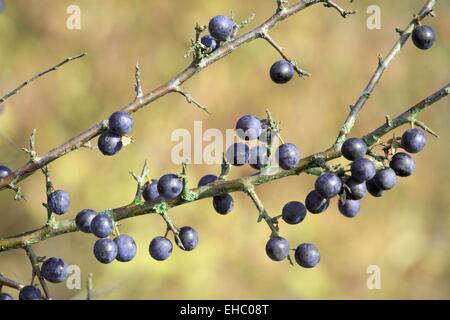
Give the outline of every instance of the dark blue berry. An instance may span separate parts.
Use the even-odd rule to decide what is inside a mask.
[[[385,168],[378,171],[373,179],[373,181],[379,189],[384,190],[388,190],[392,189],[395,185],[397,181],[396,175],[394,171],[390,168]]]
[[[12,171],[7,167],[3,165],[0,165],[0,179],[2,179],[6,177],[11,174]]]
[[[70,198],[68,193],[62,190],[57,190],[53,192],[48,196],[47,206],[50,211],[59,215],[61,215],[65,213],[69,210],[70,206]]]
[[[19,300],[41,300],[42,296],[41,291],[37,288],[33,286],[29,285],[22,288],[19,292]]]
[[[120,135],[124,135],[131,131],[131,130],[133,126],[133,120],[129,113],[128,113],[124,111],[117,111],[112,114],[109,119],[109,126],[110,130]]]
[[[172,252],[173,248],[173,246],[170,240],[164,237],[158,236],[153,239],[150,244],[149,248],[149,252],[152,258],[156,260],[161,261],[168,259]]]
[[[266,253],[270,259],[274,260],[275,261],[279,261],[283,260],[289,255],[290,247],[289,242],[285,239],[281,237],[277,236],[276,237],[272,237],[266,244]]]
[[[211,183],[215,182],[218,178],[217,176],[210,174],[204,176],[199,180],[198,185],[198,187],[204,186]]]
[[[160,195],[158,191],[157,184],[158,186],[158,180],[154,179],[150,182],[147,182],[145,185],[143,192],[143,197],[145,201],[153,202],[155,201],[159,201],[160,199]]]
[[[320,261],[320,253],[318,248],[312,244],[308,243],[303,243],[298,246],[295,251],[295,259],[297,263],[301,266],[305,268],[312,268],[316,266]]]
[[[117,254],[116,259],[121,262],[126,262],[130,261],[134,258],[136,254],[137,248],[135,241],[131,236],[124,234],[122,234],[114,239],[114,241],[117,246]]]
[[[242,117],[241,117],[236,124],[236,127],[235,127],[237,135],[242,139],[249,140],[253,140],[258,138],[261,134],[262,130],[261,123],[260,119],[253,115],[246,115]]]
[[[75,219],[76,224],[77,226],[82,232],[87,233],[91,233],[91,223],[94,218],[97,214],[97,212],[91,209],[84,209],[78,213]]]
[[[432,27],[423,25],[420,25],[415,27],[412,33],[412,40],[416,47],[423,50],[430,49],[433,45],[436,39],[436,36],[434,31]]]
[[[233,209],[234,205],[234,201],[231,195],[229,194],[223,194],[225,195],[214,196],[213,199],[213,206],[217,213],[224,215],[230,213]]]
[[[291,201],[284,205],[283,209],[282,210],[282,219],[287,223],[292,225],[297,224],[303,221],[307,213],[307,210],[304,204],[300,202],[296,201]]]
[[[227,161],[231,164],[235,166],[241,166],[249,162],[250,155],[250,151],[248,146],[246,144],[242,143],[234,143],[228,147],[226,154]]]
[[[12,296],[7,293],[0,293],[0,300],[14,300]],[[0,5],[1,7],[1,3]]]
[[[219,15],[214,17],[210,20],[208,28],[209,28],[209,32],[213,38],[214,38],[220,41],[225,41],[231,38],[233,34],[234,28],[234,23],[229,17],[221,15]]]
[[[415,170],[416,168],[416,163],[414,159],[408,154],[403,152],[400,152],[395,154],[392,158],[390,162],[390,167],[393,169],[397,176],[404,177],[410,176]]]
[[[312,190],[307,196],[305,200],[305,205],[308,211],[314,214],[322,213],[324,211],[328,208],[329,204],[329,199],[325,198],[321,195],[315,190]]]
[[[329,199],[339,194],[342,188],[342,182],[340,178],[335,174],[330,172],[327,172],[318,177],[315,183],[315,189],[319,194],[328,199]]]
[[[343,144],[341,148],[341,152],[344,157],[349,160],[353,161],[364,157],[368,150],[367,146],[364,141],[358,138],[348,138]]]
[[[122,141],[122,137],[118,134],[108,130],[105,130],[100,136],[98,140],[98,147],[102,154],[109,156],[111,156],[119,152],[123,146]]]
[[[197,247],[199,241],[198,234],[192,227],[186,226],[180,229],[179,233],[179,237],[183,246],[185,251],[191,251]]]
[[[351,168],[352,178],[357,181],[360,182],[368,181],[374,177],[376,173],[376,169],[372,161],[369,160],[365,158],[360,158],[351,163]]]
[[[295,145],[290,143],[286,143],[279,146],[276,152],[276,156],[279,166],[283,169],[287,170],[292,169],[297,166],[300,161],[300,153],[296,146]]]
[[[249,162],[251,167],[257,170],[260,170],[270,163],[270,159],[269,159],[267,147],[266,147],[262,145],[257,145],[250,150],[250,158]]]
[[[354,179],[350,177],[346,182],[345,184],[347,188],[346,190],[347,192],[347,197],[353,200],[357,200],[362,199],[365,195],[367,191],[366,182],[359,182]]]
[[[401,145],[403,149],[410,153],[417,153],[423,149],[425,147],[426,143],[426,136],[422,130],[415,128],[411,128],[404,132],[401,139]]]
[[[166,199],[173,199],[177,197],[182,193],[183,189],[183,183],[179,177],[175,174],[164,174],[159,180],[157,186],[157,190],[160,195],[161,196]]]
[[[360,201],[358,200],[344,199],[340,198],[338,202],[338,208],[341,213],[345,216],[350,218],[354,217],[359,214],[360,208]]]
[[[64,282],[67,278],[68,272],[67,268],[67,264],[61,259],[56,257],[53,257],[48,259],[42,264],[41,269],[41,273],[44,278],[48,281],[54,283],[59,283]]]
[[[91,232],[96,236],[100,238],[105,238],[109,236],[113,233],[114,228],[114,224],[112,218],[107,214],[102,213],[98,215],[92,219],[91,224]]]
[[[108,239],[100,239],[95,242],[94,249],[94,254],[97,260],[102,263],[104,264],[108,264],[115,260],[117,256],[118,252],[118,248],[116,242],[112,240]]]
[[[216,39],[210,35],[206,35],[202,37],[200,41],[201,41],[202,44],[212,52],[218,48],[218,43]]]
[[[379,188],[375,183],[373,179],[366,182],[367,189],[370,194],[375,197],[381,197],[384,195],[385,191]]]
[[[285,60],[279,60],[272,65],[270,69],[270,76],[273,82],[277,83],[278,84],[282,84],[286,83],[291,80],[294,74],[294,69],[293,65],[289,62]]]

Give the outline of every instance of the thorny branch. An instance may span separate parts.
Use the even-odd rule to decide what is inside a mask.
[[[0,98],[0,105],[3,103],[12,96],[18,93],[19,91],[32,82],[45,75],[53,71],[57,70],[62,66],[67,63],[81,58],[85,56],[86,52],[81,54],[67,58],[55,65],[41,72],[29,79],[25,81],[20,85]]]
[[[431,13],[436,2],[436,0],[428,0],[419,13],[412,19],[407,28],[403,31],[391,50],[385,58],[379,57],[377,68],[371,79],[354,105],[351,106],[351,110],[340,131],[335,144],[338,149],[345,140],[347,136],[355,124],[357,116],[362,109],[380,80],[384,72],[392,61],[400,52],[402,48],[409,38],[414,29],[420,22],[423,19]]]
[[[270,217],[254,190],[257,186],[286,177],[303,173],[314,174],[320,174],[321,170],[317,163],[317,159],[321,159],[325,162],[341,157],[339,145],[343,142],[355,123],[357,117],[385,70],[409,37],[413,29],[425,16],[429,15],[436,1],[429,0],[416,17],[402,33],[391,51],[385,59],[380,59],[377,70],[350,113],[341,130],[335,144],[326,150],[309,156],[302,159],[297,167],[291,170],[284,170],[278,169],[268,173],[259,173],[232,180],[226,180],[230,165],[224,161],[221,178],[214,183],[204,186],[185,191],[191,193],[191,197],[180,197],[166,202],[148,203],[134,202],[128,205],[110,210],[115,222],[133,217],[151,213],[159,213],[166,223],[168,230],[173,232],[179,244],[178,231],[167,213],[168,209],[188,203],[211,197],[239,191],[247,193],[255,204],[260,214],[260,219],[264,219],[271,229],[273,236],[278,234],[276,219]],[[287,1],[278,1],[279,5],[277,13],[257,28],[229,42],[204,59],[200,65],[192,64],[173,79],[164,85],[139,98],[139,89],[136,90],[137,99],[122,109],[128,112],[133,113],[157,99],[171,92],[181,93],[180,85],[209,65],[219,60],[232,52],[242,45],[258,38],[263,38],[267,41],[285,58],[283,51],[270,37],[267,32],[279,22],[313,4],[322,3],[326,6],[334,8],[344,17],[352,13],[341,8],[332,1],[322,0],[301,1],[295,5],[283,7]],[[31,249],[31,245],[60,235],[78,231],[74,220],[62,220],[47,224],[41,228],[10,237],[0,239],[0,252],[18,248],[25,249],[32,265],[35,274],[38,278],[44,291],[46,298],[51,298],[45,281],[40,274],[39,265],[39,260]],[[40,157],[30,152],[31,161],[11,176],[0,181],[0,189],[7,187],[13,180],[17,182],[24,179],[40,168],[44,168],[50,162],[84,145],[101,131],[103,127],[103,121],[95,126],[44,155]],[[417,115],[450,93],[450,83],[441,89],[398,116],[387,121],[378,128],[367,134],[363,138],[369,147],[379,142],[382,137],[402,124],[409,123],[426,126],[416,119]],[[136,197],[141,193],[142,184],[137,178],[138,186]],[[136,88],[141,85],[136,67]],[[139,178],[143,178],[146,165],[143,172]],[[30,146],[30,150],[34,150],[34,146]]]
[[[122,110],[130,113],[134,113],[158,99],[170,93],[180,93],[176,90],[182,84],[209,66],[235,51],[243,45],[251,42],[261,37],[278,24],[293,15],[315,4],[330,2],[326,0],[309,0],[307,1],[299,1],[292,5],[284,7],[283,10],[279,10],[260,25],[252,30],[225,43],[219,48],[200,61],[194,61],[178,74],[166,83],[160,86],[138,98],[121,109]],[[5,178],[0,179],[0,190],[7,188],[13,181],[16,184],[30,176],[42,167],[63,156],[86,145],[91,140],[100,134],[104,128],[105,119],[97,124],[46,153],[41,156],[38,161],[30,161]]]
[[[111,210],[111,214],[114,220],[117,221],[151,213],[162,213],[161,209],[165,210],[192,202],[211,197],[239,191],[244,192],[248,192],[250,186],[256,187],[263,184],[289,176],[298,175],[302,173],[315,174],[320,174],[320,169],[317,169],[317,159],[322,159],[328,161],[339,158],[341,156],[340,152],[333,147],[328,149],[308,156],[302,159],[297,167],[291,170],[278,170],[265,174],[260,173],[243,177],[239,179],[229,180],[219,179],[215,183],[197,188],[191,189],[190,192],[197,195],[187,200],[180,197],[166,202],[154,203],[147,202],[139,205],[132,204]],[[46,226],[14,236],[0,239],[0,252],[23,247],[37,243],[50,238],[64,234],[78,231],[76,226],[74,220],[62,220]],[[447,85],[395,118],[391,119],[390,124],[385,123],[381,126],[366,134],[363,138],[369,147],[375,144],[384,136],[402,124],[408,123],[422,112],[444,97],[450,95],[450,84]]]

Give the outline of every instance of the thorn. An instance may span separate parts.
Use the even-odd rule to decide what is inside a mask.
[[[429,127],[424,123],[418,120],[414,120],[414,122],[413,123],[419,127],[432,135],[436,138],[439,138],[439,135],[436,133]]]
[[[405,31],[399,28],[395,28],[395,30],[401,37],[403,35]]]
[[[134,87],[136,95],[136,99],[143,97],[144,94],[143,93],[141,84],[140,71],[139,63],[137,60],[135,67],[135,80],[136,82]]]

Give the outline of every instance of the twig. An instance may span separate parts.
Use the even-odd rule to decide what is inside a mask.
[[[343,18],[345,18],[350,15],[355,14],[358,12],[355,10],[349,11],[344,9],[334,2],[335,1],[329,0],[324,0],[324,6],[329,8],[333,8],[338,11]]]
[[[76,60],[85,56],[86,52],[81,54],[67,58],[55,65],[41,72],[29,79],[24,82],[16,88],[6,94],[2,97],[0,99],[0,104],[4,103],[4,102],[12,96],[16,94],[23,88],[35,80],[45,75],[50,72],[58,70],[58,68],[69,62]]]
[[[227,159],[226,154],[226,152],[223,152],[222,155],[221,174],[220,172],[219,180],[227,180],[227,178],[230,172],[231,168],[231,166]]]
[[[50,293],[46,283],[45,280],[41,274],[40,269],[39,263],[41,259],[37,257],[31,246],[25,246],[24,248],[29,259],[32,267],[33,279],[35,275],[38,279],[44,292],[45,298],[48,300],[52,299],[51,298]]]
[[[398,127],[405,124],[410,123],[417,123],[418,120],[416,119],[419,113],[450,94],[450,83],[445,85],[445,86],[428,97],[422,100],[412,107],[406,111],[395,118],[390,120],[389,123],[385,123],[381,126],[363,137],[363,140],[369,145],[377,143],[380,138],[384,135]]]
[[[42,169],[42,171],[45,177],[46,187],[46,192],[47,198],[54,190],[54,188],[52,183],[51,178],[50,172],[48,166],[43,166]],[[54,221],[54,215],[52,211],[48,208],[48,205],[44,204],[44,207],[46,207],[48,216],[48,223]]]
[[[336,147],[338,147],[345,141],[347,136],[353,127],[359,113],[362,109],[380,80],[384,72],[392,61],[400,52],[403,46],[409,38],[413,30],[421,20],[431,12],[435,4],[436,0],[428,0],[416,18],[412,19],[407,28],[405,29],[388,54],[385,59],[379,59],[376,70],[369,82],[356,102],[353,106],[344,123],[340,130],[340,131],[335,143]]]
[[[191,96],[180,88],[181,87],[177,87],[173,90],[176,92],[180,94],[185,97],[186,101],[190,104],[194,104],[195,105],[202,110],[209,114],[211,114],[208,109],[207,107],[206,107],[196,100]]]
[[[261,36],[261,38],[265,40],[280,54],[283,59],[291,63],[294,68],[294,69],[300,77],[310,77],[311,73],[301,69],[295,61],[290,59],[287,56],[284,52],[284,49],[276,43],[274,39],[266,32],[264,32]]]
[[[143,168],[140,176],[136,175],[133,171],[130,171],[130,173],[137,183],[137,189],[135,194],[134,203],[137,204],[141,203],[142,199],[142,196],[146,182],[148,181],[148,171],[149,173],[148,167],[148,163],[145,159]]]
[[[21,283],[6,277],[1,273],[0,274],[0,292],[1,290],[1,286],[6,286],[15,289],[19,290],[23,288],[25,285]]]
[[[271,217],[270,216],[264,206],[262,202],[257,195],[254,189],[254,185],[250,185],[246,187],[245,191],[250,198],[251,198],[259,212],[258,222],[259,222],[264,219],[264,220],[267,224],[271,230],[272,232],[271,236],[273,237],[278,236],[278,228]]]

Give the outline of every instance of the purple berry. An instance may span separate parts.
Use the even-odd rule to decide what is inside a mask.
[[[59,283],[64,282],[67,278],[68,274],[67,265],[63,260],[57,257],[53,257],[48,259],[42,264],[41,269],[41,273],[44,278],[48,281],[54,283]]]
[[[112,218],[108,214],[102,213],[93,218],[91,222],[91,232],[96,236],[100,238],[105,238],[109,236],[113,233],[114,229],[114,224]]]
[[[401,145],[403,149],[410,153],[417,153],[423,149],[425,147],[426,143],[426,136],[422,130],[415,128],[411,128],[404,132],[401,139]]]
[[[296,201],[291,201],[284,205],[283,209],[282,210],[282,219],[287,223],[292,225],[297,224],[303,221],[306,216],[307,212],[307,210],[304,204],[300,202]]]
[[[117,254],[116,259],[121,262],[126,262],[130,261],[134,258],[136,254],[137,248],[135,241],[131,236],[124,234],[122,234],[114,239],[114,241],[117,246]]]
[[[95,243],[93,251],[95,256],[98,261],[104,264],[108,264],[115,260],[117,256],[118,252],[118,248],[116,242],[112,240],[108,239],[100,239],[95,242]]]
[[[367,181],[371,179],[375,176],[376,172],[375,166],[374,166],[373,162],[365,158],[360,158],[351,163],[351,168],[352,178],[358,182],[362,182]]]
[[[47,205],[48,209],[52,212],[56,214],[61,215],[65,213],[69,210],[70,206],[70,198],[68,193],[62,190],[57,190],[53,192],[48,196]]]
[[[277,236],[276,237],[272,237],[266,244],[266,253],[269,258],[275,261],[281,261],[285,259],[289,254],[290,248],[289,242],[285,239],[281,237]]]
[[[133,120],[129,113],[128,113],[124,111],[117,111],[112,114],[109,119],[109,126],[110,130],[120,135],[124,135],[131,131],[131,130],[133,126]]]
[[[75,219],[76,224],[77,226],[82,232],[87,233],[91,233],[91,225],[92,221],[95,217],[97,214],[97,212],[91,209],[84,209],[78,213]]]
[[[400,152],[395,154],[392,158],[390,162],[390,167],[393,169],[397,176],[401,177],[405,177],[409,176],[415,171],[416,167],[416,163],[414,159],[408,154],[403,152]]]
[[[329,199],[325,198],[321,195],[315,190],[312,190],[307,196],[305,200],[305,205],[308,211],[314,214],[318,214],[324,212],[328,207],[330,202]]]
[[[295,145],[290,143],[286,143],[279,146],[276,152],[276,155],[279,166],[283,169],[287,170],[292,169],[296,167],[300,161],[300,153],[296,146]]]
[[[430,49],[433,45],[436,39],[436,36],[434,31],[432,27],[423,25],[420,25],[415,27],[412,33],[412,40],[416,47],[420,49],[425,50]]]
[[[221,15],[219,15],[214,17],[210,20],[208,28],[210,33],[212,37],[220,41],[224,41],[228,40],[232,37],[234,29],[234,23],[229,17]]]
[[[225,215],[229,213],[233,210],[234,205],[234,201],[231,195],[229,194],[223,194],[225,195],[214,196],[213,199],[213,206],[216,212],[222,215]]]
[[[358,138],[348,138],[343,144],[341,148],[341,152],[344,157],[349,160],[353,161],[364,157],[368,150],[367,146],[364,141]]]
[[[294,69],[293,65],[289,62],[285,60],[279,60],[272,65],[270,69],[270,76],[273,82],[277,83],[278,84],[282,84],[286,83],[291,80],[294,74]]]
[[[175,174],[164,174],[159,180],[157,186],[157,190],[160,195],[161,196],[166,199],[173,199],[177,197],[182,193],[183,189],[183,183],[179,177]]]
[[[169,258],[172,252],[173,248],[173,246],[170,240],[164,237],[158,236],[152,240],[149,246],[149,252],[152,258],[156,260],[161,261],[165,260]]]
[[[342,188],[342,182],[340,178],[335,174],[330,172],[326,172],[319,177],[318,178],[315,183],[315,189],[319,194],[328,199],[329,199],[339,194]]]
[[[157,184],[158,186],[158,180],[154,179],[150,182],[147,182],[145,185],[143,192],[143,197],[145,201],[153,202],[158,201],[161,199],[160,195],[158,191]]]
[[[298,246],[295,251],[295,259],[297,263],[301,266],[305,268],[312,268],[316,266],[320,261],[320,253],[317,247],[312,244],[308,243],[303,243]]]
[[[242,117],[241,117],[236,124],[236,127],[235,127],[237,135],[242,139],[249,140],[254,140],[258,138],[261,134],[262,130],[261,123],[260,119],[253,115],[246,115]]]
[[[109,156],[111,156],[119,152],[123,146],[122,141],[122,137],[118,134],[108,130],[105,130],[100,136],[98,140],[98,147],[102,154]]]

